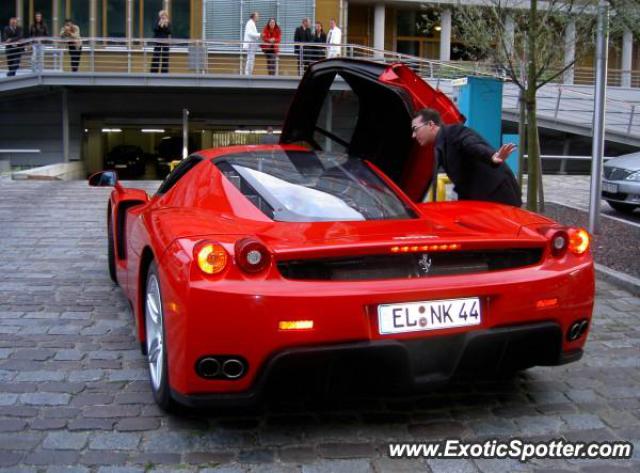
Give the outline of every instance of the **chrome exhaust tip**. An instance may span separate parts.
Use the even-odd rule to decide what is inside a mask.
[[[217,376],[220,374],[221,370],[220,362],[216,358],[210,357],[205,357],[198,362],[197,367],[198,373],[203,377],[208,378],[212,378]]]
[[[228,378],[233,379],[238,378],[243,375],[245,371],[245,367],[243,362],[234,358],[232,358],[225,361],[222,365],[222,373]]]
[[[577,340],[584,335],[587,330],[589,325],[589,321],[585,319],[581,319],[571,324],[567,332],[567,341],[572,342]]]

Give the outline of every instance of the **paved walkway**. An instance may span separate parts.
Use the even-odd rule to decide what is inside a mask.
[[[133,334],[133,320],[121,291],[111,283],[107,274],[105,224],[107,189],[89,189],[84,182],[19,182],[0,180],[0,472],[130,472],[171,471],[244,472],[248,471],[317,472],[421,471],[426,472],[625,472],[640,471],[640,300],[609,284],[599,283],[595,318],[585,357],[580,362],[563,367],[531,369],[504,383],[460,385],[428,395],[402,400],[368,399],[358,402],[270,405],[261,415],[244,411],[171,417],[164,414],[154,406],[143,361]],[[635,444],[634,460],[611,461],[477,461],[389,460],[385,443],[395,440],[417,442],[455,436],[466,439],[509,438],[517,436],[535,439],[628,440]]]
[[[545,175],[543,178],[545,198],[545,202],[556,202],[589,212],[590,203],[590,176],[578,175]],[[600,200],[601,215],[606,216],[600,220],[602,225],[606,225],[608,220],[607,216],[633,223],[640,224],[640,210],[636,210],[633,215],[623,214],[612,209],[604,200]]]

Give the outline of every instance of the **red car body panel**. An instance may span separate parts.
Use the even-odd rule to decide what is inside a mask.
[[[281,352],[294,348],[336,346],[344,343],[425,340],[465,333],[546,322],[556,324],[562,332],[561,354],[580,352],[587,336],[571,342],[564,336],[573,321],[591,318],[595,291],[593,262],[590,252],[553,257],[544,229],[559,224],[545,217],[517,208],[482,202],[416,203],[406,190],[417,192],[412,180],[396,183],[380,173],[407,206],[415,212],[416,219],[394,220],[320,222],[280,222],[269,219],[230,183],[211,161],[227,155],[264,150],[307,150],[294,144],[225,147],[198,153],[203,159],[167,192],[148,199],[145,192],[118,187],[112,193],[109,206],[115,237],[117,278],[133,309],[139,341],[144,342],[144,292],[146,268],[151,258],[157,263],[163,300],[170,387],[179,396],[219,393],[242,393],[253,389],[266,364]],[[387,255],[395,245],[420,245],[426,243],[458,243],[462,249],[541,248],[544,254],[538,264],[507,270],[412,279],[383,279],[372,281],[317,281],[285,279],[279,271],[276,263],[296,259],[365,255]],[[379,304],[461,298],[480,297],[483,317],[480,327],[465,327],[387,335],[379,334],[377,308]],[[380,82],[402,88],[412,99],[414,108],[438,107],[448,123],[464,120],[446,96],[433,90],[404,66],[391,66],[379,78]],[[208,380],[196,374],[195,365],[201,357],[214,354],[242,356],[249,366],[245,375],[236,380]],[[249,235],[264,243],[274,258],[267,271],[254,275],[243,272],[234,261],[234,243]],[[212,240],[224,246],[231,260],[221,274],[205,275],[194,262],[193,247],[202,240]],[[313,330],[279,331],[278,324],[284,320],[314,320]],[[421,169],[419,152],[407,162]],[[540,307],[540,300],[556,300],[555,305]]]

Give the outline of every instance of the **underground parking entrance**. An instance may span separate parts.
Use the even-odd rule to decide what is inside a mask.
[[[134,123],[124,120],[104,120],[100,121],[86,121],[83,128],[82,151],[82,158],[89,174],[106,169],[116,170],[120,178],[130,180],[163,180],[177,163],[189,154],[199,150],[224,146],[276,143],[279,139],[280,127],[275,124],[219,124],[203,122],[192,122],[186,127],[179,123],[172,123],[153,121]]]

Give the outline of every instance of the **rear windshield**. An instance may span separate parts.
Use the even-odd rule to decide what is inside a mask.
[[[404,219],[415,218],[413,211],[360,159],[346,155],[326,152],[273,150],[243,153],[219,158],[213,162],[228,179],[258,208],[273,220],[294,222],[305,221],[342,221]]]

